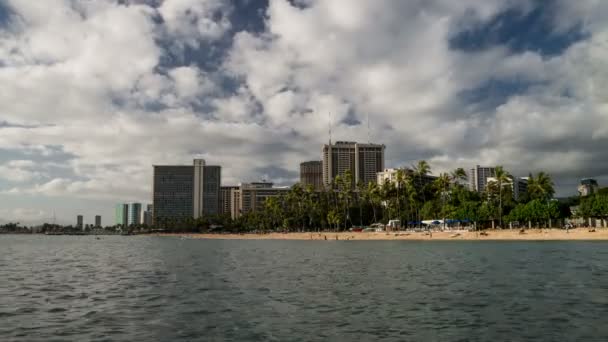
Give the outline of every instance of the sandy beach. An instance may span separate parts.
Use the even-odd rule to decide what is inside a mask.
[[[150,234],[154,236],[176,237],[194,239],[205,239],[260,240],[264,239],[287,240],[338,240],[342,241],[381,240],[410,240],[417,241],[440,240],[452,241],[459,240],[544,240],[608,240],[608,229],[599,228],[592,232],[586,228],[578,228],[567,231],[563,229],[529,229],[522,233],[518,230],[486,230],[482,232],[455,231],[432,232],[432,234],[425,232],[365,232],[357,232],[285,233],[251,234]]]

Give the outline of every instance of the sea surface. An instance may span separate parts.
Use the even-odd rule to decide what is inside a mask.
[[[0,341],[377,341],[608,341],[608,242],[450,242],[380,241],[284,241],[186,240],[164,237],[80,236],[5,236],[0,236]]]

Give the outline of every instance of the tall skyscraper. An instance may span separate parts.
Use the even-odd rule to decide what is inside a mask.
[[[496,176],[495,167],[482,167],[478,165],[471,169],[468,176],[469,180],[469,187],[471,191],[475,191],[480,193],[484,192],[487,184],[488,178],[494,177]]]
[[[322,161],[308,161],[300,164],[300,184],[304,187],[311,185],[317,190],[323,188],[323,172]]]
[[[216,166],[206,165],[204,159],[195,159],[194,162],[193,203],[193,216],[195,219],[205,215],[215,215],[219,213],[220,188],[221,180],[221,166]]]
[[[77,220],[76,227],[79,229],[83,229],[84,226],[83,215],[77,215]]]
[[[198,218],[204,215],[210,215],[219,213],[221,174],[221,166],[206,165],[204,160],[196,159],[192,166],[172,165],[161,166],[157,165],[153,166],[154,170],[153,191],[153,225],[161,225],[166,222],[190,218]]]
[[[193,192],[194,168],[191,166],[172,165],[166,166],[154,165],[153,172],[153,224],[159,226],[175,220],[181,220],[193,217]]]
[[[128,225],[128,208],[129,208],[128,204],[126,204],[120,203],[122,204],[117,204],[115,208],[115,225],[123,227],[127,227]]]
[[[130,226],[131,225],[137,225],[141,224],[141,218],[142,204],[140,203],[132,203],[129,205],[128,212],[128,220],[127,224]]]
[[[323,146],[322,155],[323,153],[323,182],[325,186],[329,185],[337,175],[344,175],[347,170],[350,170],[353,178],[353,185],[355,185],[360,181],[365,184],[377,181],[377,173],[384,170],[384,160],[385,145],[373,144],[362,144],[354,142],[349,142],[339,141],[334,144],[327,144]]]
[[[102,227],[101,217],[100,215],[96,215],[95,218],[95,228],[99,228]]]
[[[220,207],[219,209],[220,199],[221,177],[221,166],[209,165],[205,167],[205,175],[203,181],[203,215],[216,215],[220,213]]]

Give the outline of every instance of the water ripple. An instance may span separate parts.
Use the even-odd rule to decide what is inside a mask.
[[[107,237],[99,241],[91,237],[0,236],[0,335],[3,341],[288,341],[356,341],[374,340],[397,341],[541,341],[608,340],[608,327],[603,323],[608,311],[608,255],[606,243],[572,242],[471,243],[363,242],[339,243],[279,241],[204,241],[146,237]]]

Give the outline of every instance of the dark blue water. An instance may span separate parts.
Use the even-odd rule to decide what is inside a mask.
[[[333,241],[212,241],[146,237],[109,237],[25,236],[0,236],[0,341],[424,341],[607,341],[608,334],[608,242],[473,242]]]

